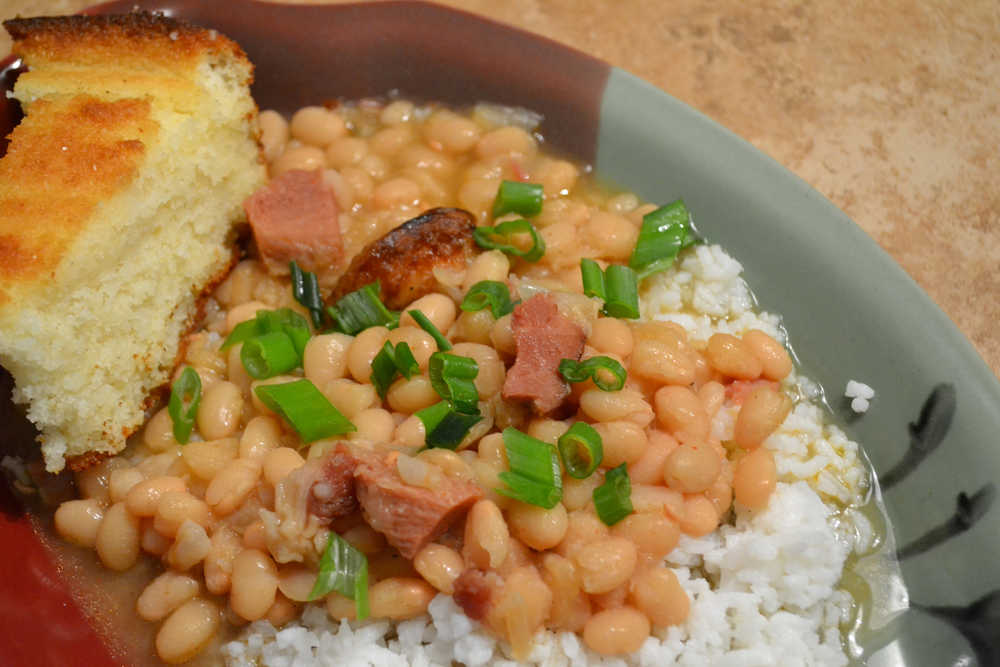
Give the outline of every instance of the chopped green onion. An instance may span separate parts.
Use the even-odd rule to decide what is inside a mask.
[[[391,342],[386,341],[381,351],[376,355],[371,364],[372,369],[371,380],[380,397],[384,400],[389,387],[394,380],[397,374],[401,374],[407,379],[420,370],[419,366],[406,342],[400,342],[394,347]]]
[[[609,526],[614,525],[633,512],[631,497],[631,485],[627,470],[627,465],[624,463],[606,472],[603,484],[595,489],[592,495],[596,511],[602,522]]]
[[[303,379],[287,383],[256,386],[255,392],[264,404],[285,419],[296,431],[306,444],[335,435],[338,435],[357,430],[355,426],[334,407],[312,382],[306,379]]]
[[[602,311],[606,315],[620,318],[635,319],[639,318],[638,291],[637,278],[636,274],[631,268],[620,265],[610,265],[605,272],[605,286],[606,292],[605,305]]]
[[[425,443],[428,448],[436,447],[454,449],[464,440],[472,427],[482,419],[477,405],[475,414],[458,412],[448,401],[442,401],[431,406],[418,411],[414,413],[424,425],[425,431]]]
[[[389,310],[382,302],[379,296],[380,292],[380,286],[378,280],[350,293],[339,299],[335,305],[327,309],[340,331],[350,335],[355,335],[365,329],[376,326],[386,326],[393,329],[399,323],[399,314]]]
[[[665,269],[671,265],[680,251],[694,244],[696,240],[691,229],[691,216],[689,211],[681,200],[677,200],[644,215],[637,243],[629,261],[629,266],[637,272],[639,280]]]
[[[290,272],[293,296],[299,304],[308,309],[315,329],[322,329],[326,321],[326,315],[325,306],[319,288],[317,275],[313,272],[303,271],[293,259],[290,263]]]
[[[503,439],[509,464],[509,471],[500,472],[498,477],[506,484],[506,488],[497,488],[496,492],[520,501],[549,509],[553,508],[562,498],[562,480],[558,456],[553,446],[525,434],[513,428],[506,428],[503,432]]]
[[[479,373],[478,364],[474,359],[445,352],[437,352],[431,355],[428,365],[428,373],[432,386],[441,397],[452,404],[457,411],[466,414],[478,414],[478,392],[473,381]]]
[[[407,342],[400,342],[395,347],[395,364],[400,373],[405,379],[409,379],[419,371],[419,365],[414,356]]]
[[[258,311],[255,318],[241,323],[236,326],[220,347],[220,352],[238,343],[243,343],[252,338],[262,335],[275,332],[284,332],[291,340],[300,358],[311,335],[308,322],[302,315],[288,308],[283,308],[274,310],[262,310]]]
[[[309,324],[303,316],[288,308],[273,310],[259,310],[253,319],[238,324],[223,343],[219,351],[224,350],[235,344],[242,343],[240,358],[249,375],[256,379],[263,379],[289,371],[301,365],[305,348],[311,335]]]
[[[530,262],[536,262],[544,255],[545,249],[544,240],[533,225],[529,221],[522,219],[505,221],[494,227],[486,226],[477,227],[474,231],[474,238],[479,246],[489,249],[497,249]],[[512,236],[521,234],[529,234],[531,239],[531,245],[526,251],[513,243]]]
[[[588,379],[593,379],[595,385],[603,391],[620,391],[624,386],[627,374],[623,366],[616,360],[606,356],[596,356],[583,361],[578,361],[571,359],[561,359],[558,369],[563,378],[572,383],[584,382]],[[613,376],[610,381],[604,373],[609,373]]]
[[[280,308],[282,309],[258,311],[257,319],[260,323],[260,333],[264,334],[276,331],[281,331],[287,334],[291,340],[300,357],[304,354],[305,347],[311,335],[308,323],[303,316],[289,308]]]
[[[496,218],[511,212],[526,216],[533,216],[541,212],[544,195],[544,189],[542,185],[517,181],[504,180],[500,186],[492,208],[492,216]]]
[[[602,312],[606,315],[620,318],[635,319],[639,318],[638,291],[638,282],[636,274],[630,267],[619,265],[609,265],[603,273],[599,266],[593,259],[583,258],[581,262],[581,271],[585,296],[601,297],[605,302]]]
[[[463,311],[472,312],[477,312],[489,306],[494,318],[498,319],[512,312],[514,308],[508,286],[504,283],[498,281],[484,280],[473,285],[466,294],[460,306]]]
[[[289,371],[300,365],[301,357],[297,352],[291,338],[285,332],[276,331],[255,337],[245,341],[240,351],[240,358],[248,374],[255,379],[266,379]]]
[[[200,377],[192,367],[187,366],[173,383],[168,404],[168,412],[173,424],[173,434],[176,441],[181,444],[187,444],[194,425],[201,398],[202,388]]]
[[[381,349],[373,359],[371,363],[372,371],[370,377],[371,382],[380,397],[384,400],[390,385],[397,375],[398,371],[395,361],[394,349],[391,342],[386,341]]]
[[[323,597],[334,591],[354,600],[357,621],[363,620],[369,616],[368,583],[368,562],[364,554],[332,530],[328,539],[328,543],[319,563],[319,571],[314,585],[308,597],[310,601]]]
[[[425,314],[418,310],[410,310],[408,312],[418,325],[434,338],[440,351],[452,350],[452,345],[430,320]]]
[[[595,260],[588,258],[581,258],[581,270],[584,294],[589,297],[605,298],[605,293],[604,274],[600,266]]]
[[[220,348],[220,352],[226,350],[232,346],[243,342],[260,334],[260,322],[255,318],[237,324],[223,342]]]
[[[602,440],[598,432],[590,425],[584,422],[576,422],[557,441],[558,449],[567,473],[572,477],[579,479],[584,479],[590,476],[600,464],[603,458],[603,449]]]

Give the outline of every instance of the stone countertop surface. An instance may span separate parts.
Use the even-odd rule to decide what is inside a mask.
[[[442,2],[554,39],[636,74],[713,118],[780,162],[830,199],[880,244],[956,323],[1000,377],[1000,88],[1000,6],[995,0],[887,0],[878,4],[860,0],[672,0],[625,0],[617,3],[600,0],[446,0]],[[0,3],[0,18],[74,12],[92,3],[87,0],[5,0]],[[0,54],[9,52],[9,37],[0,30]]]

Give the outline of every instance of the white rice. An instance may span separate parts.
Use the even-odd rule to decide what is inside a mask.
[[[703,538],[683,538],[666,560],[692,599],[689,617],[683,625],[656,631],[636,654],[623,658],[604,658],[588,650],[574,633],[538,632],[534,649],[526,664],[544,667],[595,666],[612,667],[818,665],[847,665],[840,626],[849,616],[853,600],[837,587],[848,554],[867,552],[873,545],[873,528],[856,508],[866,497],[869,473],[859,458],[858,445],[825,420],[825,413],[814,400],[822,396],[817,384],[794,374],[783,382],[788,390],[803,399],[764,445],[773,451],[779,475],[778,486],[765,511],[738,513],[734,522]],[[495,639],[462,613],[449,596],[439,595],[430,604],[429,615],[401,623],[330,621],[322,605],[307,607],[301,620],[277,630],[265,621],[251,624],[239,640],[222,647],[229,666],[448,667],[455,661],[470,666],[514,667],[508,644]],[[680,322],[695,340],[705,340],[717,331],[738,334],[757,327],[783,342],[787,339],[778,316],[754,312],[754,298],[741,277],[742,266],[718,246],[695,246],[675,267],[646,282],[643,292],[643,317]],[[720,410],[713,424],[713,435],[728,440],[735,421],[735,409]]]
[[[852,398],[851,407],[854,412],[859,413],[863,413],[867,411],[870,405],[870,401],[874,398],[875,392],[873,388],[868,385],[855,380],[848,380],[845,390],[845,397]]]

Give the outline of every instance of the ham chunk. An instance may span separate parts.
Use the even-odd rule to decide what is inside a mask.
[[[355,493],[354,472],[358,462],[344,443],[339,443],[334,451],[321,458],[307,500],[307,511],[318,518],[325,525],[329,525],[334,520],[354,513],[359,507]]]
[[[484,621],[491,610],[495,593],[504,584],[496,573],[471,568],[463,571],[453,584],[453,598],[455,602],[469,618],[479,621]]]
[[[443,533],[484,495],[479,485],[445,476],[439,488],[430,489],[408,484],[402,480],[396,468],[394,455],[369,455],[355,469],[356,492],[365,521],[375,530],[383,534],[390,545],[396,548],[404,558],[413,559],[420,549]]]
[[[320,282],[330,282],[343,261],[343,247],[338,218],[338,208],[332,187],[326,184],[320,171],[291,170],[280,175],[259,189],[243,203],[260,254],[269,273],[280,276],[289,275],[289,262],[295,260],[305,270],[317,273]]]
[[[365,247],[354,259],[333,290],[330,301],[335,301],[345,295],[377,280],[380,284],[382,301],[389,309],[400,310],[416,299],[436,290],[439,286],[433,274],[434,267],[464,269],[468,261],[478,251],[473,236],[476,218],[470,213],[458,208],[434,208],[406,222]]]
[[[503,399],[531,401],[532,408],[539,414],[548,414],[560,406],[571,390],[557,370],[561,359],[579,360],[584,348],[585,334],[581,327],[560,313],[555,301],[550,295],[539,294],[518,305],[513,311],[512,328],[517,348],[516,361],[507,373],[502,392]]]

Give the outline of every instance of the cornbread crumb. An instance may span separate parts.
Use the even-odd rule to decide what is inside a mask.
[[[18,78],[14,94],[27,115],[11,135],[7,155],[0,160],[0,362],[15,378],[14,400],[27,406],[27,415],[38,428],[47,470],[62,470],[66,458],[97,452],[115,453],[124,447],[126,437],[140,426],[150,393],[166,383],[178,355],[181,334],[193,323],[200,295],[226,272],[233,259],[233,225],[242,218],[241,202],[265,179],[256,138],[256,107],[248,91],[253,68],[236,43],[202,29],[161,16],[139,13],[122,16],[80,16],[13,20],[4,24],[15,40],[14,51],[30,69]]]

